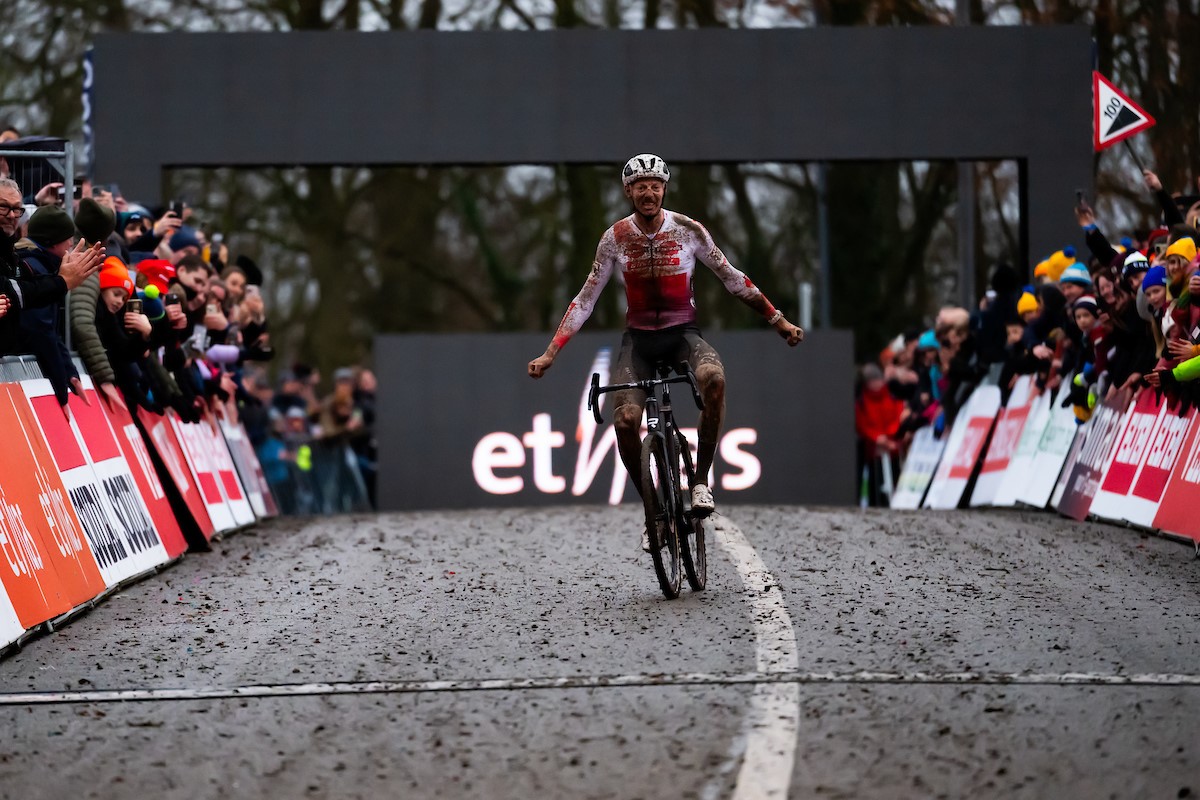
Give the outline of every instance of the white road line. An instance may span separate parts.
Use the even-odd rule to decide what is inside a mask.
[[[766,681],[755,684],[749,708],[725,765],[718,772],[723,775],[740,759],[741,764],[732,796],[734,800],[787,797],[794,767],[798,736],[800,705],[799,683]],[[716,516],[713,537],[736,567],[746,594],[749,598],[756,640],[756,670],[765,677],[793,673],[799,669],[795,632],[778,583],[739,528],[723,516]],[[702,794],[708,796],[717,786],[711,782]]]
[[[340,695],[428,693],[458,693],[500,691],[594,689],[675,686],[801,685],[874,685],[1083,686],[1200,687],[1200,675],[1168,673],[1118,674],[1092,673],[906,673],[864,671],[847,673],[819,672],[642,674],[606,676],[576,676],[552,678],[411,681],[374,681],[252,685],[202,688],[196,687],[151,689],[102,689],[56,692],[32,692],[0,694],[0,707],[81,703],[175,701]]]

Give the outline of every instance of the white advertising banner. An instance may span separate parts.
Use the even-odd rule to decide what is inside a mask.
[[[1032,401],[1027,419],[1015,451],[993,500],[993,506],[1010,507],[1016,504],[1018,493],[1024,490],[1030,479],[1030,472],[1040,439],[1050,418],[1050,397],[1043,392]]]
[[[950,509],[957,508],[975,467],[978,463],[1000,407],[1001,392],[997,386],[987,385],[976,388],[965,405],[960,411],[928,495],[923,507],[937,509]]]
[[[891,509],[918,509],[933,478],[946,445],[947,438],[938,439],[934,436],[932,428],[927,426],[917,431],[914,437],[890,503]]]
[[[997,505],[996,500],[1031,414],[1033,399],[1030,392],[1032,381],[1028,375],[1018,378],[1006,406],[1000,410],[980,473],[970,499],[970,507],[992,506]]]
[[[1028,483],[1018,493],[1016,500],[1021,503],[1038,508],[1045,508],[1050,500],[1079,427],[1074,411],[1070,407],[1062,408],[1060,402],[1049,401],[1049,418],[1040,438],[1029,471]]]

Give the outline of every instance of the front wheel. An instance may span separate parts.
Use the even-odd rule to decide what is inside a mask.
[[[665,442],[660,436],[648,435],[643,442],[641,458],[642,474],[642,494],[645,510],[645,522],[655,569],[662,592],[666,598],[673,599],[678,596],[681,586],[682,570],[678,523],[679,511],[676,506],[676,476],[672,480],[672,467],[666,453]]]

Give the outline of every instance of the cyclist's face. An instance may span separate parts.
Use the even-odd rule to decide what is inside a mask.
[[[631,201],[635,211],[645,216],[650,217],[657,215],[662,205],[665,194],[665,184],[661,179],[647,178],[636,181],[625,188],[626,195]]]

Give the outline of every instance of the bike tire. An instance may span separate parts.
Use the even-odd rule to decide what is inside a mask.
[[[683,565],[688,583],[693,591],[701,591],[706,587],[707,564],[704,520],[693,516],[689,511],[684,511],[684,492],[682,488],[678,503],[679,515],[679,539]],[[682,435],[677,433],[681,455],[689,484],[694,482],[695,475],[688,443]]]
[[[647,532],[651,547],[651,554],[661,591],[667,599],[677,598],[681,588],[683,572],[679,539],[678,514],[672,488],[677,484],[671,479],[671,466],[667,460],[664,439],[648,434],[643,443],[641,458],[643,499]]]
[[[700,591],[705,588],[707,573],[707,562],[705,537],[706,533],[704,520],[693,517],[688,514],[680,528],[683,533],[680,537],[683,565],[688,583],[693,591]]]

